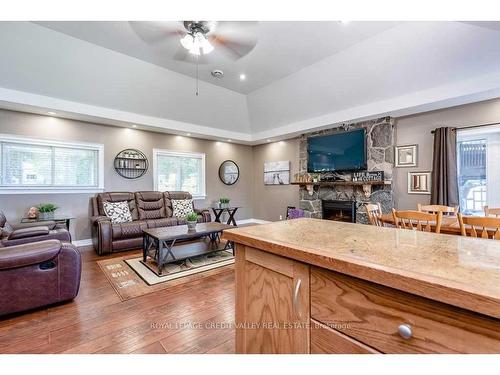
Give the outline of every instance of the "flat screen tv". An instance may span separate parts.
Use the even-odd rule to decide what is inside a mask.
[[[351,171],[366,170],[366,162],[365,129],[356,129],[356,130],[337,133],[329,135],[312,137],[308,139],[308,173]]]

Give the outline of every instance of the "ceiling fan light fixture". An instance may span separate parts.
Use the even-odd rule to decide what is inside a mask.
[[[204,37],[204,40],[202,46],[203,52],[204,54],[208,54],[214,50],[214,48],[210,42]]]
[[[208,40],[205,35],[202,31],[196,31],[193,33],[189,33],[184,36],[181,40],[181,44],[184,48],[188,50],[190,54],[196,55],[198,56],[202,54],[207,54],[213,51],[215,49]]]
[[[192,47],[193,49],[194,41],[193,35],[189,34],[186,34],[180,41],[182,46],[186,49],[190,51]]]

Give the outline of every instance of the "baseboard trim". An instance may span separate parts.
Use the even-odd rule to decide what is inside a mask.
[[[249,219],[237,220],[237,225],[244,224],[252,223],[263,224],[271,223],[271,221],[262,220],[260,219],[251,218]],[[72,244],[76,246],[87,246],[92,245],[92,239],[85,239],[81,240],[78,240],[72,241]]]

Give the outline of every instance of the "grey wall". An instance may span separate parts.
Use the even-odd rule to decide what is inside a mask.
[[[291,179],[293,179],[293,175],[299,171],[299,138],[289,140],[260,145],[254,147],[254,183],[254,217],[260,219],[275,221],[279,220],[281,214],[284,219],[287,205],[299,207],[299,187],[295,185],[264,185],[264,181],[263,170],[265,161],[274,161],[291,160]]]
[[[433,137],[430,131],[436,128],[445,126],[456,127],[460,127],[480,124],[500,122],[500,99],[492,100],[434,111],[416,115],[398,118],[396,126],[396,145],[414,144],[418,144],[418,166],[410,168],[394,168],[394,174],[393,183],[395,184],[394,188],[395,206],[399,209],[415,209],[418,203],[429,203],[430,199],[430,195],[416,195],[407,193],[407,175],[409,171],[430,171],[432,167],[432,159]]]
[[[500,99],[486,101],[444,109],[396,119],[396,145],[413,144],[419,144],[418,166],[414,168],[393,168],[393,184],[394,204],[396,209],[415,209],[418,203],[429,203],[430,195],[416,195],[407,193],[407,172],[412,171],[430,171],[432,162],[433,137],[430,130],[443,126],[461,127],[471,125],[496,122],[500,122]],[[255,179],[254,216],[261,219],[272,220],[278,220],[287,205],[298,205],[299,195],[299,188],[293,185],[285,186],[264,186],[262,181],[263,165],[264,160],[291,160],[292,173],[297,173],[299,158],[298,152],[299,144],[298,138],[286,142],[280,146],[279,143],[266,144],[254,147],[254,171]]]
[[[206,207],[221,196],[229,196],[233,204],[242,206],[236,217],[238,219],[245,219],[253,217],[252,201],[254,185],[253,170],[253,151],[251,146],[211,141],[152,132],[93,124],[76,121],[24,113],[0,110],[0,134],[12,134],[42,139],[90,142],[104,144],[105,191],[136,191],[153,189],[152,153],[153,148],[159,148],[183,151],[201,152],[206,154],[206,178],[207,200],[194,202],[197,207]],[[72,215],[77,219],[73,221],[72,230],[74,238],[78,240],[90,238],[89,211],[89,198],[94,194],[64,194],[42,194],[0,195],[0,207],[12,222],[17,222],[29,207],[44,202],[52,202],[60,207],[59,212]],[[123,149],[132,147],[139,149],[145,153],[150,162],[150,168],[144,176],[136,180],[128,180],[117,175],[113,168],[113,160],[116,154]],[[239,181],[233,186],[226,186],[218,179],[218,170],[220,163],[227,159],[233,159],[239,166],[241,175]]]

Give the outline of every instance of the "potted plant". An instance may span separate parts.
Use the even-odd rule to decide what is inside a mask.
[[[194,212],[190,212],[186,217],[187,224],[188,228],[188,230],[195,230],[198,218],[198,215]]]
[[[58,208],[57,206],[51,203],[45,203],[37,206],[37,207],[39,214],[39,219],[42,220],[49,220],[54,218],[54,213]]]
[[[221,197],[219,200],[220,208],[227,208],[229,207],[230,199],[225,197]]]

